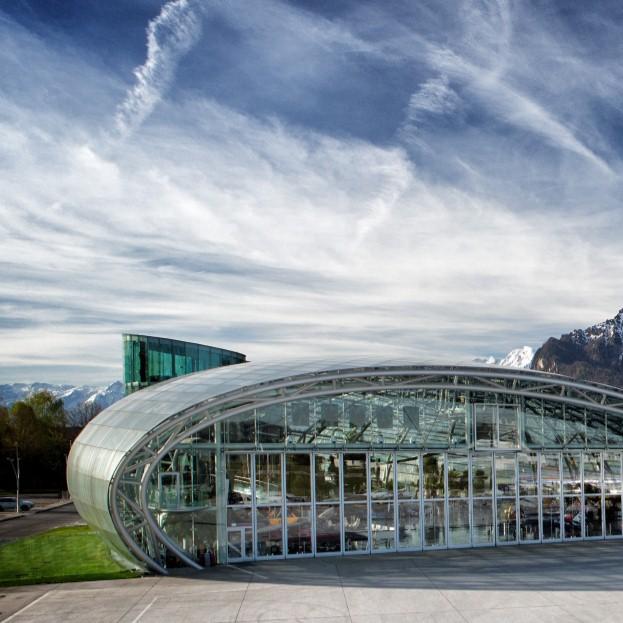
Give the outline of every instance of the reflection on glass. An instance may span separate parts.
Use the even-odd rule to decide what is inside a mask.
[[[516,448],[519,442],[518,429],[518,410],[515,406],[498,406],[498,432],[499,438],[498,447],[503,448]]]
[[[311,536],[312,532],[311,517],[311,507],[306,505],[288,505],[286,522],[287,530],[287,549],[288,555],[300,555],[312,553],[312,541]]]
[[[282,498],[281,465],[281,454],[273,454],[263,453],[256,455],[255,491],[257,504],[271,504],[280,503]]]
[[[606,494],[610,494],[621,493],[621,456],[619,452],[606,452],[603,459],[604,473],[604,490]]]
[[[521,541],[538,541],[540,538],[539,523],[539,505],[537,497],[522,497],[520,500],[520,537]]]
[[[255,444],[256,440],[255,429],[255,417],[253,412],[231,416],[223,422],[224,439],[226,444],[233,444],[237,443],[250,444]]]
[[[589,447],[604,447],[606,444],[606,417],[604,412],[587,410],[586,413],[586,445]]]
[[[583,453],[584,481],[584,493],[587,494],[601,493],[601,453],[597,452]]]
[[[560,493],[560,482],[561,478],[560,469],[560,455],[557,453],[541,453],[541,483],[542,495],[554,495]]]
[[[562,454],[563,476],[563,487],[564,493],[570,493],[577,494],[581,493],[581,455],[576,453],[565,453]]]
[[[472,488],[474,497],[487,497],[492,496],[493,492],[492,487],[492,455],[476,455],[472,457]]]
[[[253,544],[252,513],[251,508],[237,507],[227,508],[228,559],[232,559],[253,558]],[[244,553],[242,549],[244,543]]]
[[[444,546],[446,542],[445,539],[445,514],[443,501],[424,501],[424,544],[429,547]]]
[[[393,474],[394,470],[393,459],[393,455],[389,454],[379,455],[370,455],[370,472],[371,494],[373,500],[384,499],[384,498],[393,499],[394,493],[394,481]]]
[[[311,502],[311,480],[310,457],[308,454],[296,454],[286,454],[286,497],[288,502]]]
[[[517,539],[516,516],[516,505],[515,500],[503,499],[497,499],[497,542],[515,542]]]
[[[605,522],[606,536],[620,536],[623,534],[622,529],[622,516],[621,495],[612,496],[608,494],[605,498]]]
[[[473,505],[473,515],[472,540],[474,545],[478,545],[493,544],[494,533],[493,514],[493,504],[491,499],[474,499],[472,503]]]
[[[563,414],[563,404],[555,404],[545,401],[543,405],[544,414],[543,419],[543,423],[544,445],[550,447],[562,447],[564,444],[564,436],[565,424]]]
[[[516,488],[515,461],[515,455],[506,455],[496,454],[495,457],[496,483],[497,496],[514,496]]]
[[[494,448],[497,436],[496,431],[496,413],[497,405],[476,404],[474,407],[474,413],[476,425],[476,448]]]
[[[281,556],[283,552],[282,508],[279,506],[271,506],[267,507],[258,507],[256,511],[257,555],[262,557],[273,556]]]
[[[462,456],[448,455],[448,493],[449,497],[468,497],[469,481],[468,456]]]
[[[316,552],[320,554],[324,553],[341,552],[340,523],[340,514],[339,505],[335,504],[318,504],[316,507]]]
[[[399,505],[399,515],[398,519],[399,525],[399,547],[403,549],[409,549],[421,547],[420,524],[420,502],[401,502]]]
[[[338,454],[319,454],[315,454],[315,468],[316,500],[321,501],[340,501],[339,483],[340,463]]]
[[[344,539],[345,551],[349,552],[356,551],[367,551],[368,547],[368,517],[367,504],[363,503],[349,503],[344,505]]]
[[[367,496],[367,480],[366,453],[356,454],[345,454],[343,455],[344,485],[344,500],[348,501],[353,500],[365,500]]]
[[[424,499],[443,498],[445,489],[444,482],[444,455],[439,452],[434,454],[423,454],[424,481]]]
[[[542,401],[528,398],[526,398],[524,405],[524,434],[525,442],[528,447],[542,447],[544,443],[543,430]]]
[[[560,539],[561,532],[560,527],[560,497],[546,497],[542,499],[542,512],[543,534],[543,540],[556,540]]]
[[[582,504],[580,496],[564,497],[564,539],[570,539],[581,538],[582,534]]]
[[[398,499],[419,499],[419,455],[413,455],[397,454],[397,477]]]
[[[585,445],[585,414],[584,409],[570,405],[565,405],[565,445],[568,447],[581,447]]]
[[[601,496],[586,496],[584,502],[584,537],[598,537],[602,536],[602,503]]]
[[[394,506],[392,502],[372,502],[371,507],[371,521],[372,549],[375,551],[384,551],[394,549],[395,545],[394,512]]]
[[[285,409],[283,404],[277,404],[257,409],[257,439],[258,443],[283,443],[285,439]]]
[[[449,528],[448,533],[449,546],[453,546],[470,545],[470,539],[469,501],[465,499],[456,499],[448,501],[448,524]]]
[[[538,463],[536,453],[518,453],[519,488],[520,496],[533,496],[538,494]]]
[[[228,505],[241,504],[251,504],[252,500],[251,471],[252,468],[251,463],[253,455],[247,454],[228,454],[226,457],[226,466],[228,489]]]

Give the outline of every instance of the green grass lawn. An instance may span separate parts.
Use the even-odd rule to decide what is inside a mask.
[[[113,560],[109,551],[99,535],[87,526],[70,526],[51,530],[41,534],[25,538],[0,546],[0,586],[9,586],[53,582],[60,582],[137,577],[139,574],[125,569]]]

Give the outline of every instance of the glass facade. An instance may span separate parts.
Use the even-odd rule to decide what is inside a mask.
[[[106,427],[104,442],[111,446],[110,430],[135,410],[143,415],[146,430],[142,441],[128,435],[129,451],[124,452],[109,479],[114,528],[137,558],[143,553],[155,569],[180,564],[200,565],[277,558],[375,554],[385,552],[623,538],[623,426],[623,396],[609,389],[597,399],[598,386],[582,385],[574,396],[573,381],[532,372],[461,369],[459,373],[429,366],[416,368],[369,367],[333,368],[328,372],[278,376],[277,366],[245,379],[253,363],[175,380],[153,393],[151,388],[127,398],[94,420],[93,427]],[[149,409],[161,416],[163,425],[155,427]],[[171,417],[184,410],[183,419]]]
[[[159,337],[131,334],[122,334],[123,344],[124,380],[126,395],[164,380],[194,372],[245,362],[246,356],[240,353],[210,346]]]

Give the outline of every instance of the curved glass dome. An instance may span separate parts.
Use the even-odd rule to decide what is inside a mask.
[[[453,365],[358,359],[344,362],[308,360],[274,363],[246,363],[191,374],[141,390],[112,405],[87,425],[72,447],[68,464],[68,487],[79,512],[130,565],[141,565],[162,573],[174,565],[200,567],[215,563],[286,557],[342,555],[437,548],[621,537],[621,452],[623,448],[623,392],[613,388],[540,372],[469,364]]]

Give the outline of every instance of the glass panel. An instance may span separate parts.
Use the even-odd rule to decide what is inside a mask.
[[[492,496],[493,492],[492,485],[492,455],[477,455],[472,457],[472,495],[475,497],[485,497]]]
[[[448,455],[448,493],[449,497],[468,497],[469,482],[468,456],[462,456]]]
[[[345,551],[367,551],[368,545],[368,517],[367,504],[355,503],[344,504],[344,541]]]
[[[605,413],[598,411],[592,411],[588,408],[586,411],[586,445],[589,447],[602,447],[606,445],[606,417]]]
[[[371,507],[371,521],[372,549],[376,551],[393,550],[395,546],[394,506],[393,502],[372,502]]]
[[[420,526],[420,502],[401,502],[399,505],[399,547],[405,549],[421,547]]]
[[[280,503],[282,499],[281,458],[281,454],[257,454],[256,457],[255,491],[257,504],[271,504]]]
[[[343,455],[344,485],[344,501],[366,499],[367,495],[367,477],[366,454],[345,454]]]
[[[252,518],[252,512],[251,508],[236,507],[227,509],[228,539],[232,539],[232,550],[227,554],[232,558],[241,558],[240,545],[241,541],[244,541],[245,547],[245,557],[249,558],[253,558],[253,541]],[[230,532],[229,528],[237,528]],[[243,536],[236,536],[236,533],[241,534]]]
[[[422,409],[420,421],[421,439],[422,446],[430,447],[447,447],[449,442],[448,392],[442,391],[428,391],[422,399]]]
[[[560,491],[560,455],[557,453],[541,453],[541,483],[542,495],[547,495],[558,494]]]
[[[316,506],[316,549],[317,553],[341,552],[340,527],[340,512],[338,504],[322,504]]]
[[[393,500],[394,492],[394,481],[393,474],[394,470],[393,461],[393,455],[389,454],[383,455],[370,455],[370,470],[371,496],[373,500],[388,498]]]
[[[443,498],[445,489],[444,482],[444,454],[425,454],[423,457],[424,479],[424,498]]]
[[[242,552],[242,530],[228,530],[228,559],[238,559],[243,557]]]
[[[535,447],[539,448],[544,445],[543,428],[542,401],[526,398],[524,405],[524,432],[525,442],[528,447]]]
[[[281,556],[283,551],[282,507],[278,506],[272,506],[270,507],[261,507],[256,509],[257,550],[257,555],[261,557],[268,556]]]
[[[255,431],[255,418],[253,412],[232,416],[226,419],[223,423],[224,439],[226,444],[242,443],[247,444],[255,444],[256,440]]]
[[[602,536],[602,503],[601,496],[586,496],[584,502],[584,507],[585,511],[584,516],[584,527],[585,537],[598,537]]]
[[[543,539],[546,540],[559,540],[561,535],[560,526],[560,497],[546,497],[542,499],[542,509]]]
[[[623,417],[613,414],[606,414],[607,442],[610,447],[619,447],[623,446]]]
[[[513,406],[498,406],[498,428],[499,440],[498,447],[503,448],[515,448],[519,446],[518,425],[518,409]]]
[[[318,402],[319,414],[320,416],[316,425],[316,440],[318,444],[323,444],[344,443],[344,433],[345,427],[340,425],[340,417],[342,409],[342,404],[337,402],[325,401]]]
[[[538,541],[540,538],[539,523],[539,506],[537,497],[524,497],[520,499],[520,537],[521,541]]]
[[[312,554],[312,542],[311,535],[312,531],[311,518],[311,507],[307,505],[287,505],[287,554],[292,555]]]
[[[583,454],[584,480],[584,493],[588,494],[601,493],[601,453],[595,452]]]
[[[515,455],[501,455],[497,454],[495,457],[496,481],[496,490],[498,496],[515,496],[516,488],[516,484],[515,463],[516,465]]]
[[[448,538],[450,546],[469,545],[470,539],[469,501],[466,499],[456,499],[448,501],[448,510],[449,516],[448,520],[449,530]]]
[[[619,452],[608,452],[604,454],[603,462],[604,464],[604,490],[606,494],[621,493],[621,457]]]
[[[491,500],[474,499],[472,503],[473,505],[473,516],[472,537],[474,545],[493,544],[494,527],[493,520],[493,505]]]
[[[622,515],[621,496],[619,495],[614,496],[610,495],[605,495],[605,520],[606,536],[620,536],[623,534],[622,529]]]
[[[241,504],[251,504],[252,500],[251,471],[252,467],[251,465],[252,455],[248,454],[228,454],[226,457],[226,465],[228,489],[228,505]]]
[[[283,404],[278,404],[265,407],[257,410],[257,435],[258,443],[283,443],[285,439],[285,409]]]
[[[578,496],[564,497],[564,539],[582,538],[582,509],[581,498]]]
[[[340,469],[339,455],[335,454],[315,454],[315,461],[316,500],[329,501],[339,501],[340,497],[339,473]]]
[[[581,481],[581,454],[564,453],[562,454],[563,476],[563,487],[565,493],[581,493],[582,484]]]
[[[497,502],[497,542],[515,542],[517,539],[516,516],[516,505],[515,500],[505,499],[499,499]]]
[[[286,498],[288,502],[311,502],[311,477],[310,456],[307,454],[286,454]]]
[[[424,533],[426,546],[444,546],[446,542],[445,539],[445,522],[444,501],[424,501]]]
[[[311,424],[311,410],[309,401],[295,401],[286,405],[287,419],[287,427],[288,443],[293,444],[308,444],[313,442],[314,436],[313,432],[315,427]]]
[[[397,454],[397,477],[398,499],[419,499],[419,456]]]
[[[537,455],[534,453],[527,454],[521,453],[518,456],[519,486],[521,496],[532,496],[538,494],[538,466]]]
[[[586,444],[585,427],[585,412],[583,408],[579,408],[571,405],[565,405],[565,445],[569,447],[582,447]]]
[[[563,408],[561,404],[553,403],[545,401],[543,405],[544,414],[543,419],[543,424],[544,446],[553,447],[562,447],[564,443],[564,428]]]
[[[476,404],[474,408],[476,431],[476,448],[493,448],[497,437],[495,428],[497,405],[486,405]]]

